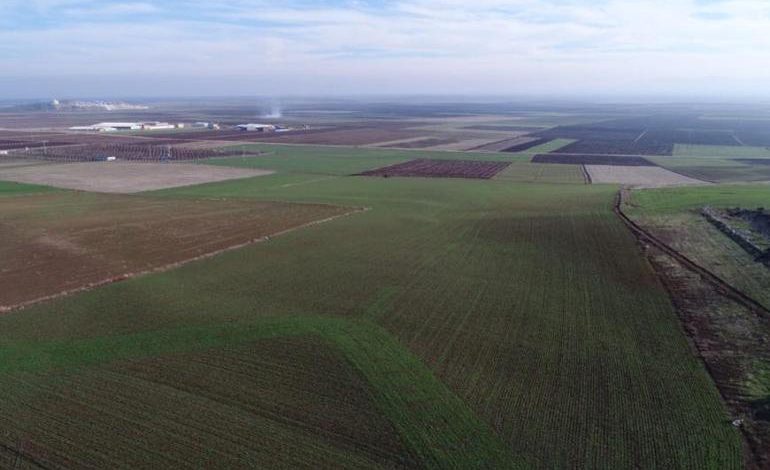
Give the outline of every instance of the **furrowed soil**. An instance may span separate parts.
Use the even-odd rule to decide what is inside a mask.
[[[351,210],[325,205],[239,201],[181,200],[128,196],[106,195],[58,191],[0,198],[0,258],[2,265],[0,272],[0,308],[7,308],[34,300],[179,262],[254,240],[314,221],[340,215]]]
[[[76,360],[97,365],[116,355],[159,355],[161,351],[233,342],[216,325],[230,325],[236,332],[277,319],[306,316],[273,332],[277,336],[317,329],[338,346],[372,386],[374,398],[423,467],[436,468],[588,468],[742,468],[741,438],[703,365],[693,356],[671,302],[628,230],[611,211],[616,188],[603,185],[566,184],[518,184],[503,180],[376,178],[337,177],[344,168],[376,168],[384,158],[401,158],[403,153],[357,151],[342,155],[321,149],[315,162],[309,152],[288,149],[271,163],[293,172],[153,193],[157,198],[231,198],[246,201],[279,200],[365,207],[370,210],[165,272],[133,279],[0,316],[0,382],[11,383],[19,370],[55,368]],[[299,162],[316,163],[311,174],[301,174]],[[10,393],[0,394],[0,405],[13,408]],[[321,175],[323,160],[331,164]],[[258,464],[271,466],[268,456]]]

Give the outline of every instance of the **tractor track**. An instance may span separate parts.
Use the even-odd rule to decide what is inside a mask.
[[[622,210],[622,205],[625,200],[625,194],[629,191],[624,188],[617,193],[613,209],[615,213],[636,237],[641,242],[649,243],[675,259],[685,267],[699,275],[703,279],[713,285],[720,294],[742,305],[755,314],[770,318],[770,310],[762,304],[738,289],[708,269],[698,264],[680,252],[673,248],[629,218]]]
[[[592,178],[585,164],[581,164],[580,167],[582,175],[584,179],[584,183],[588,185],[592,184],[593,183]]]

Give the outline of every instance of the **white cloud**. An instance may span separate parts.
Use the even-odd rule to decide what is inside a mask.
[[[43,16],[65,12],[65,21],[0,30],[0,58],[11,75],[51,78],[79,75],[87,76],[190,77],[203,83],[227,80],[253,88],[241,91],[248,93],[270,88],[274,92],[327,92],[338,84],[352,92],[560,92],[656,92],[661,91],[710,93],[725,89],[749,92],[770,78],[770,3],[760,0],[729,0],[703,4],[693,0],[650,0],[643,2],[608,0],[600,2],[516,0],[402,0],[377,9],[361,1],[353,6],[324,7],[249,0],[229,1],[226,6],[202,3],[184,8],[171,2],[128,2],[113,4],[83,0],[32,0],[31,4]],[[147,15],[145,22],[122,20],[136,14]],[[176,9],[175,19],[155,14]]]

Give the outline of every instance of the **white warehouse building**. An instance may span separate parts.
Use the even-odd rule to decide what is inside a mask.
[[[235,127],[239,129],[245,131],[268,132],[276,131],[276,126],[271,124],[258,124],[250,123],[248,124],[240,124]]]

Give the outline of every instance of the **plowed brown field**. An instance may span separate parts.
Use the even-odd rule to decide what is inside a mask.
[[[259,202],[174,199],[58,192],[0,199],[0,261],[0,310],[57,294],[119,279],[135,273],[156,269],[236,246],[312,222],[347,213],[350,209],[326,205]]]

